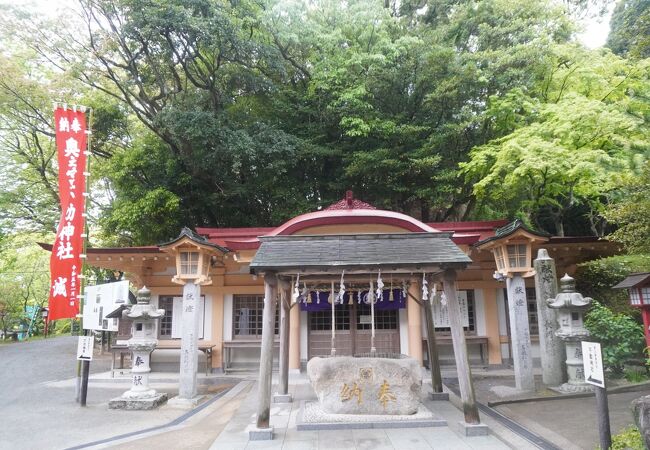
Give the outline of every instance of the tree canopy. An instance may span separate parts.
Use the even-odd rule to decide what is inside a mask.
[[[50,116],[50,100],[83,103],[93,108],[91,237],[100,245],[134,245],[159,243],[176,235],[181,226],[269,226],[338,200],[347,188],[374,205],[404,212],[426,221],[485,219],[520,216],[539,229],[560,235],[605,234],[620,222],[607,212],[615,209],[648,155],[648,65],[641,40],[624,33],[642,26],[641,14],[621,16],[621,8],[641,11],[643,2],[623,1],[612,21],[611,50],[588,50],[575,41],[575,16],[601,10],[607,1],[431,0],[424,2],[249,0],[204,0],[153,2],[138,0],[81,0],[76,13],[48,20],[20,9],[7,9],[0,19],[0,64],[0,139],[3,143],[0,203],[2,230],[51,231],[59,214]],[[613,44],[626,41],[625,51]]]

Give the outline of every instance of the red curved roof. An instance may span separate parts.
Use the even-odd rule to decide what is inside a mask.
[[[293,218],[266,235],[289,235],[303,229],[316,226],[342,224],[379,224],[392,225],[413,232],[435,232],[439,231],[420,221],[404,214],[390,211],[373,209],[350,209],[334,210],[326,210],[303,214]]]
[[[494,235],[494,228],[504,225],[508,221],[456,222],[424,223],[410,216],[396,212],[377,209],[373,206],[353,197],[352,191],[347,191],[344,198],[323,210],[304,214],[294,217],[278,227],[232,228],[197,228],[197,233],[206,236],[210,241],[233,250],[256,249],[260,246],[259,236],[267,236],[290,235],[307,228],[319,226],[350,224],[380,224],[389,225],[401,228],[409,232],[427,232],[450,231],[454,232],[452,239],[457,244],[472,244],[480,240]]]

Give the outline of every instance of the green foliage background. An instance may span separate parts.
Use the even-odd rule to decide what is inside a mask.
[[[635,253],[648,253],[650,118],[650,66],[647,37],[647,1],[620,0],[613,17],[609,48],[589,50],[576,41],[577,18],[606,8],[608,1],[478,0],[379,1],[209,0],[80,0],[76,13],[49,18],[30,8],[0,6],[0,230],[7,235],[54,232],[59,213],[50,101],[57,100],[92,106],[94,130],[91,163],[91,245],[152,245],[175,237],[182,226],[271,226],[339,200],[347,189],[378,207],[404,212],[424,221],[476,220],[520,217],[535,228],[556,235],[610,235]],[[585,278],[598,283],[594,267],[585,269]],[[602,300],[615,306],[619,301],[603,293]]]

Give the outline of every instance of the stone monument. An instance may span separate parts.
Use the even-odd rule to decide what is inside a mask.
[[[584,324],[584,313],[593,300],[575,291],[575,280],[566,274],[560,281],[560,291],[554,299],[547,299],[548,307],[558,310],[558,318],[559,328],[556,334],[565,344],[567,357],[566,362],[568,381],[553,390],[563,393],[589,392],[593,390],[591,385],[585,383],[581,342],[590,335]]]
[[[418,411],[422,381],[422,371],[420,365],[415,359],[407,357],[388,358],[376,357],[354,357],[342,356],[326,358],[313,357],[307,364],[307,373],[322,408],[326,412],[332,414],[411,415]]]
[[[535,273],[535,282],[540,352],[543,383],[548,386],[560,386],[565,380],[564,361],[566,357],[563,341],[555,334],[558,329],[557,310],[547,307],[546,299],[553,298],[557,295],[557,278],[554,260],[548,255],[548,251],[542,248],[538,250],[537,258],[533,262]]]
[[[132,319],[132,336],[127,342],[127,346],[132,352],[132,387],[121,396],[109,401],[109,409],[143,410],[154,409],[167,401],[167,393],[158,393],[149,387],[150,359],[151,352],[156,348],[158,342],[155,336],[155,322],[164,316],[164,309],[157,309],[150,303],[151,291],[145,287],[138,291],[136,304],[123,311],[123,317]]]

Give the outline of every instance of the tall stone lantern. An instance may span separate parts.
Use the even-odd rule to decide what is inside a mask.
[[[180,234],[175,240],[159,246],[161,250],[175,256],[176,274],[171,281],[183,286],[182,314],[181,327],[181,351],[179,389],[178,397],[169,402],[181,406],[193,406],[198,402],[197,389],[199,317],[200,286],[213,284],[210,275],[210,270],[228,250],[210,242],[206,239],[187,228],[183,228]]]
[[[149,387],[150,357],[158,342],[156,338],[156,321],[161,319],[164,315],[164,309],[157,309],[150,303],[151,291],[144,287],[138,291],[137,303],[122,312],[122,316],[133,320],[132,327],[132,336],[127,342],[127,346],[132,353],[132,385],[130,390],[126,392],[120,397],[110,400],[109,409],[127,409],[132,410],[153,409],[167,401],[167,393],[158,393]]]
[[[575,280],[567,274],[560,281],[560,291],[554,299],[547,299],[547,304],[549,308],[557,309],[559,328],[556,335],[565,342],[567,356],[566,363],[568,381],[555,389],[563,393],[588,392],[592,390],[591,385],[587,384],[584,377],[583,359],[581,342],[590,335],[584,324],[584,314],[592,302],[591,298],[583,296],[575,290]]]
[[[476,243],[475,247],[481,250],[490,250],[494,257],[497,269],[493,277],[500,281],[506,280],[507,289],[512,356],[514,369],[516,388],[523,391],[533,391],[535,386],[528,313],[528,306],[524,278],[535,275],[535,271],[532,266],[532,243],[548,241],[548,235],[535,232],[525,227],[519,219],[495,231],[495,236]]]

